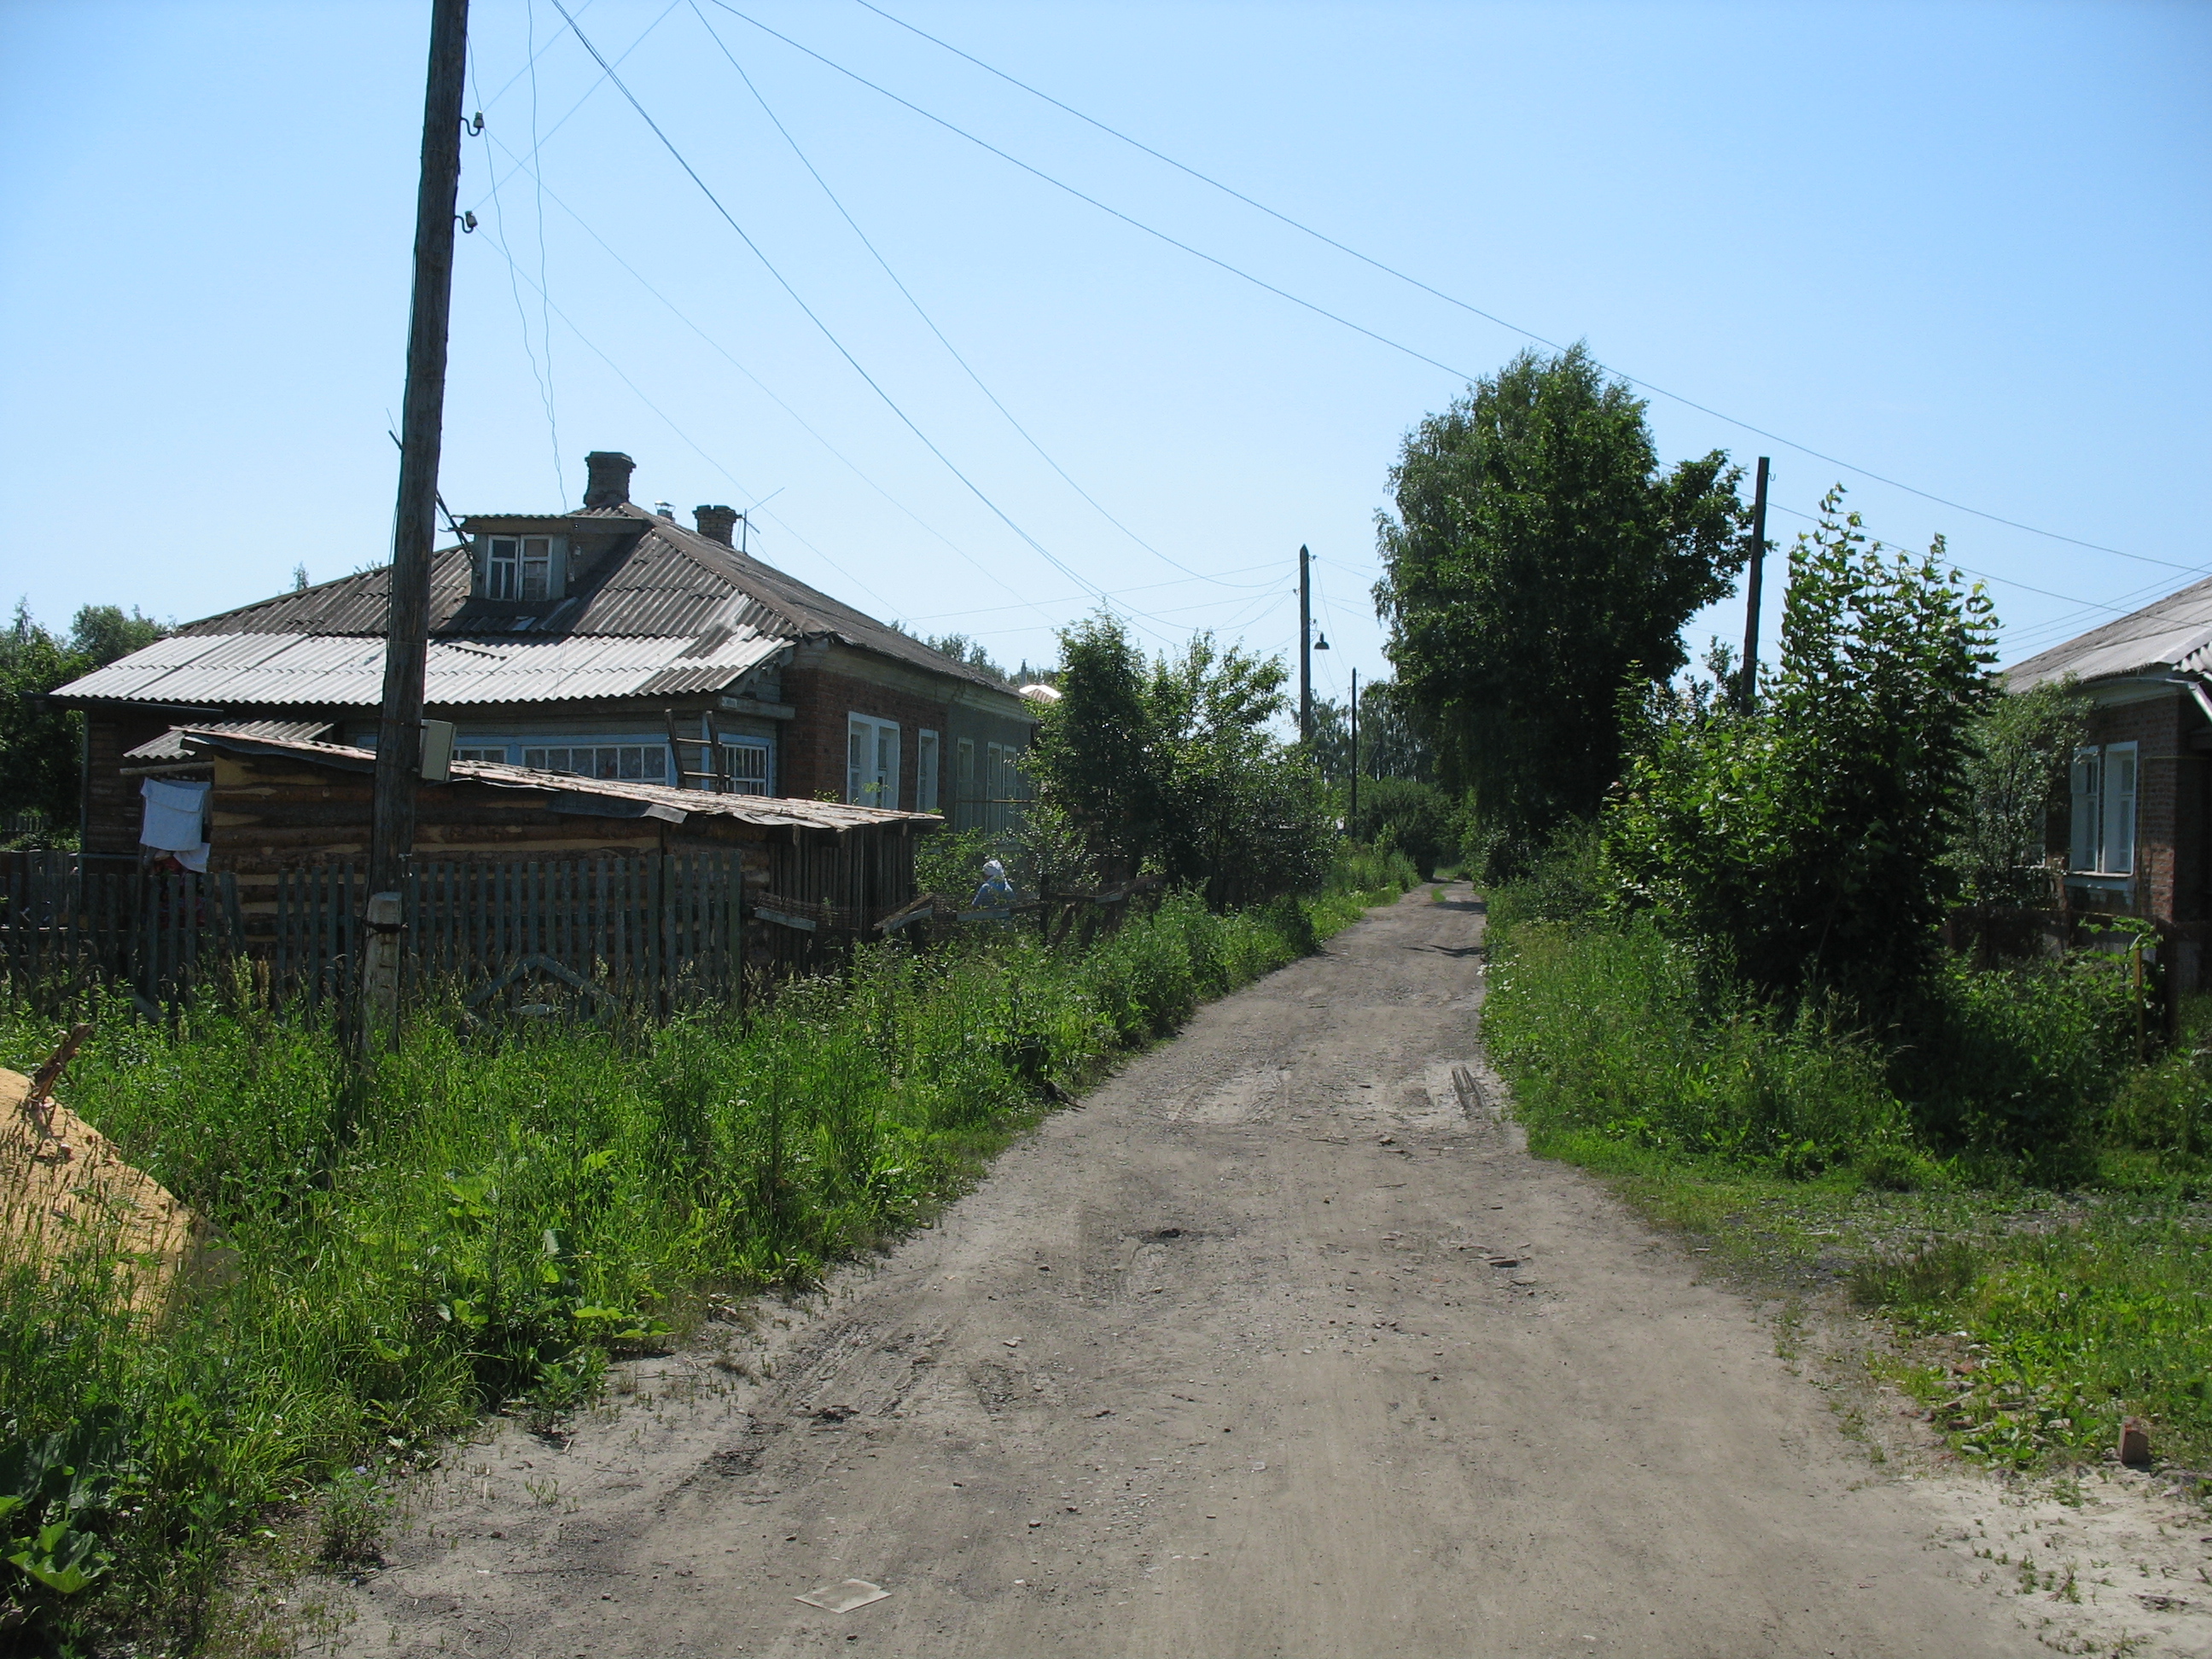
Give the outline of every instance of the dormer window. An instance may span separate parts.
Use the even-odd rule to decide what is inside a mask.
[[[483,567],[483,595],[489,599],[531,602],[558,598],[561,593],[564,549],[560,538],[544,536],[493,536],[484,538],[487,547]]]

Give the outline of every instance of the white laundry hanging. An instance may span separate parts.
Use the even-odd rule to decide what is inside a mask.
[[[205,805],[211,786],[207,782],[149,779],[142,782],[142,793],[145,804],[141,840],[142,845],[173,854],[186,869],[205,872],[210,848],[204,830]]]

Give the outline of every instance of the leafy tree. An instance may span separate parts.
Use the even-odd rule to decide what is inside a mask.
[[[919,634],[894,620],[890,627],[959,663],[981,669],[1001,680],[1015,683],[1004,665],[997,661],[980,642],[960,632],[941,635]]]
[[[1059,702],[1044,707],[1039,736],[1026,762],[1056,834],[1079,838],[1089,866],[1109,879],[1153,868],[1175,883],[1196,886],[1218,908],[1316,887],[1327,873],[1335,836],[1326,787],[1307,756],[1271,737],[1268,728],[1286,709],[1283,665],[1199,635],[1181,656],[1147,663],[1120,620],[1102,612],[1063,633]]]
[[[1443,783],[1454,793],[1472,788],[1476,813],[1512,862],[1533,850],[1561,820],[1591,816],[1620,773],[1622,749],[1619,690],[1627,681],[1662,685],[1685,662],[1679,633],[1692,612],[1727,593],[1743,556],[1738,470],[1718,450],[1662,471],[1640,398],[1606,375],[1580,344],[1553,357],[1527,351],[1407,435],[1391,477],[1396,515],[1377,515],[1384,575],[1375,589],[1403,696],[1432,732]]]
[[[71,842],[76,832],[82,722],[81,713],[52,708],[44,702],[44,694],[164,636],[167,629],[133,610],[127,614],[118,606],[84,606],[78,611],[66,640],[32,619],[26,603],[20,602],[10,623],[0,635],[0,841],[42,844]],[[14,818],[24,812],[43,814],[46,829],[14,831]]]
[[[1419,718],[1393,681],[1382,680],[1359,688],[1358,759],[1361,778],[1408,778],[1427,782],[1435,781],[1434,755]],[[1352,740],[1348,705],[1318,697],[1315,702],[1312,750],[1325,778],[1343,791],[1350,778]]]
[[[1791,551],[1780,667],[1753,714],[1723,696],[1691,697],[1658,687],[1626,702],[1644,717],[1638,751],[1603,822],[1607,850],[1628,903],[1651,906],[1674,930],[1715,948],[1723,963],[1766,994],[1838,994],[1868,1017],[1887,1020],[1908,1009],[1935,958],[1941,915],[1956,879],[1947,857],[1966,814],[1976,721],[1993,699],[1994,622],[1982,590],[1962,591],[1938,540],[1924,558],[1888,557],[1864,535],[1858,514],[1839,518],[1840,489],[1825,500],[1820,523]]]
[[[2081,739],[2089,703],[2070,678],[1997,699],[1977,719],[1969,734],[1966,763],[1966,805],[1949,854],[1966,903],[1983,909],[2041,906],[2051,902],[2048,878],[2043,868],[2051,814],[2064,799],[2070,758]]]
[[[1459,815],[1453,802],[1434,786],[1409,778],[1387,777],[1361,781],[1358,811],[1348,819],[1347,830],[1355,841],[1378,845],[1386,838],[1411,859],[1423,880],[1432,878],[1437,866],[1456,853],[1459,847]]]
[[[81,607],[73,619],[69,648],[88,659],[92,667],[103,666],[167,636],[171,629],[133,609],[126,614],[119,605],[87,605]]]

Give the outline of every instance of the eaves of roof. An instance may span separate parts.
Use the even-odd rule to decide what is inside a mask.
[[[2160,672],[2200,672],[2212,671],[2212,579],[2207,579],[2004,670],[2007,689],[2020,693],[2070,676],[2085,683]]]
[[[720,816],[763,826],[789,826],[838,831],[895,823],[932,829],[945,822],[940,815],[794,799],[705,792],[629,781],[603,780],[499,763],[454,761],[449,770],[453,781],[550,793],[549,810],[585,816],[652,817],[679,823],[688,816]],[[212,726],[185,726],[177,733],[190,749],[291,759],[343,771],[374,772],[374,750],[312,740],[257,736]],[[639,810],[622,811],[619,803]]]
[[[428,654],[424,701],[434,708],[710,694],[730,687],[787,647],[787,641],[740,627],[698,641],[675,637],[502,637],[432,640]],[[290,707],[377,707],[381,702],[385,650],[381,638],[246,633],[173,635],[58,689],[52,696],[67,702],[116,702]]]

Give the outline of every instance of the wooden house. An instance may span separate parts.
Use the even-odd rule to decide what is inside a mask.
[[[454,724],[457,775],[480,765],[725,795],[830,802],[942,816],[957,828],[1009,828],[1025,792],[1016,763],[1034,733],[1036,705],[989,672],[943,654],[733,546],[734,510],[702,505],[690,528],[629,501],[630,458],[595,451],[582,507],[567,514],[481,514],[461,520],[459,540],[434,554],[425,715]],[[86,712],[82,843],[90,855],[136,855],[141,841],[143,779],[199,763],[185,756],[179,729],[190,725],[275,739],[326,739],[337,750],[373,747],[380,696],[389,571],[381,568],[301,589],[201,621],[58,690],[53,700]]]
[[[743,885],[716,898],[734,921],[743,892],[747,960],[758,966],[806,964],[830,939],[856,936],[913,899],[915,838],[943,823],[936,815],[875,807],[687,789],[638,781],[592,779],[489,762],[459,761],[444,781],[418,783],[414,866],[430,884],[486,890],[492,904],[512,908],[512,890],[483,887],[486,872],[507,871],[547,913],[546,932],[578,928],[577,915],[594,908],[591,884],[612,871],[628,881],[643,861],[689,858]],[[190,763],[207,769],[207,874],[230,878],[247,943],[274,935],[291,878],[311,862],[325,872],[354,860],[365,864],[370,829],[374,750],[304,738],[186,726],[177,734]],[[417,947],[428,949],[447,921],[424,927]],[[559,868],[558,886],[532,872]]]

